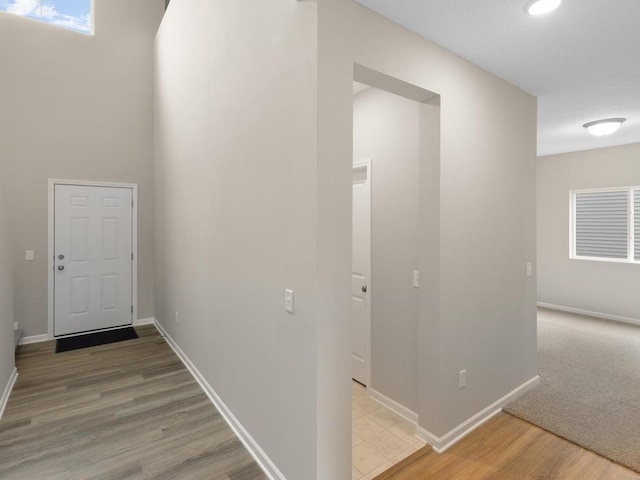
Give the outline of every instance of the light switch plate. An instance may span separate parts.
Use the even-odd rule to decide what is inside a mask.
[[[418,271],[414,271],[413,274],[413,287],[415,288],[419,288],[420,278],[420,272]]]
[[[285,292],[285,310],[289,313],[293,314],[294,312],[294,293],[291,289],[286,289]]]
[[[532,276],[533,264],[530,262],[529,261],[526,265],[526,275],[527,277],[531,277]]]
[[[34,251],[32,250],[27,250],[25,253],[25,257],[26,261],[33,261],[34,259]]]

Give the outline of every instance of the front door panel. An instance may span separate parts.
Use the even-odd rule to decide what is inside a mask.
[[[64,185],[55,185],[54,253],[54,335],[59,336],[132,324],[132,272],[133,268],[132,215],[132,189],[128,188]]]

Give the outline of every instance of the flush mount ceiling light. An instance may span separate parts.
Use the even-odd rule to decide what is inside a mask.
[[[526,4],[525,9],[527,13],[533,16],[543,15],[552,11],[558,8],[561,4],[563,0],[533,0]]]
[[[595,136],[604,136],[612,134],[616,132],[626,120],[625,118],[611,118],[589,122],[582,126],[591,134]]]

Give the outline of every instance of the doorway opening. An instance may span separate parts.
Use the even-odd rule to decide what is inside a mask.
[[[57,338],[91,332],[132,326],[137,315],[137,186],[133,184],[120,184],[79,181],[49,180],[49,238],[48,247],[49,283],[48,330],[49,338]]]
[[[416,436],[420,407],[420,341],[421,308],[420,271],[430,259],[421,252],[429,209],[422,206],[431,199],[423,190],[428,184],[425,179],[439,174],[439,126],[440,118],[439,95],[357,65],[354,69],[353,103],[352,286],[352,461],[353,479],[370,479],[389,469],[426,445]]]

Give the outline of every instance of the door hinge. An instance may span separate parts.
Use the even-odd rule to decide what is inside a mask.
[[[133,262],[134,258],[134,254],[132,251],[131,255],[131,259]]]
[[[134,206],[134,200],[132,200],[131,205],[133,209]]]
[[[131,308],[131,312],[133,315],[134,308],[132,304]]]

